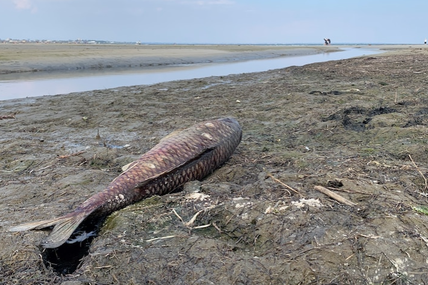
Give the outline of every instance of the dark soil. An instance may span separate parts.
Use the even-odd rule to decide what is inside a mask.
[[[427,174],[428,75],[428,50],[414,48],[399,53],[320,63],[265,72],[171,82],[148,86],[138,86],[0,102],[1,147],[0,152],[0,284],[428,284],[428,218],[423,207],[428,203]],[[235,116],[243,127],[243,140],[232,158],[205,180],[187,184],[182,191],[160,197],[156,196],[116,212],[107,219],[75,271],[66,275],[55,272],[38,244],[49,231],[7,232],[8,227],[25,222],[55,217],[70,211],[92,194],[100,191],[121,172],[120,168],[148,150],[168,133],[201,121],[223,116]],[[323,186],[358,205],[349,206],[315,190],[314,186]]]

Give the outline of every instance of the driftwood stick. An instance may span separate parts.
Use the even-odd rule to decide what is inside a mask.
[[[344,204],[351,206],[356,206],[357,204],[343,197],[332,191],[331,191],[324,187],[320,186],[315,186],[314,189]]]
[[[290,186],[281,181],[273,176],[271,173],[267,172],[266,173],[268,177],[269,177],[276,182],[280,184],[286,188],[290,190],[299,195],[304,196],[296,190]]]

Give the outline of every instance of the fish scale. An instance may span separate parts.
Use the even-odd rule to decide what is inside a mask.
[[[137,160],[131,163],[127,169],[110,183],[105,190],[94,195],[85,201],[71,213],[54,219],[28,223],[11,228],[10,231],[21,231],[33,229],[39,229],[54,226],[50,235],[41,242],[45,248],[55,248],[66,242],[80,224],[86,219],[91,220],[108,215],[115,211],[152,195],[161,195],[171,192],[185,183],[192,180],[200,180],[209,174],[222,164],[229,159],[241,141],[242,131],[238,122],[232,118],[222,118],[217,120],[202,122],[182,131],[170,135],[164,138],[155,146]]]

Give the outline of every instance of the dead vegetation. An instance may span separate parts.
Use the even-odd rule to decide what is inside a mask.
[[[0,108],[0,114],[16,113],[16,119],[1,121],[2,147],[0,151],[0,219],[2,246],[0,250],[0,284],[59,284],[68,281],[82,284],[427,284],[428,229],[426,177],[427,173],[427,78],[424,71],[428,63],[428,52],[414,48],[400,54],[365,57],[264,72],[114,89],[16,101]],[[147,150],[169,132],[219,115],[232,115],[238,118],[244,129],[243,141],[232,159],[205,180],[186,185],[184,191],[146,200],[110,215],[75,273],[58,277],[44,262],[37,244],[46,233],[34,232],[19,234],[6,232],[7,227],[27,221],[53,217],[68,211],[90,195],[99,191],[120,172],[120,168]]]

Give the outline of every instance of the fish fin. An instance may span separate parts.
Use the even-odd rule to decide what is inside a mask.
[[[54,219],[27,223],[10,228],[9,231],[22,231],[47,228],[47,227],[54,226],[52,231],[49,236],[42,241],[41,245],[46,248],[55,248],[60,246],[67,241],[67,240],[81,223],[89,214],[86,212],[83,211],[79,212],[74,212],[61,217],[55,218]]]
[[[63,217],[58,217],[60,218],[55,218],[50,220],[46,220],[34,222],[25,223],[20,225],[9,228],[9,231],[16,232],[20,231],[24,231],[36,229],[41,229],[49,227],[54,225],[60,221]]]
[[[44,248],[55,248],[60,246],[66,242],[76,229],[87,216],[87,213],[83,212],[75,212],[65,216],[60,220],[56,224],[50,235],[43,240],[41,244]]]

